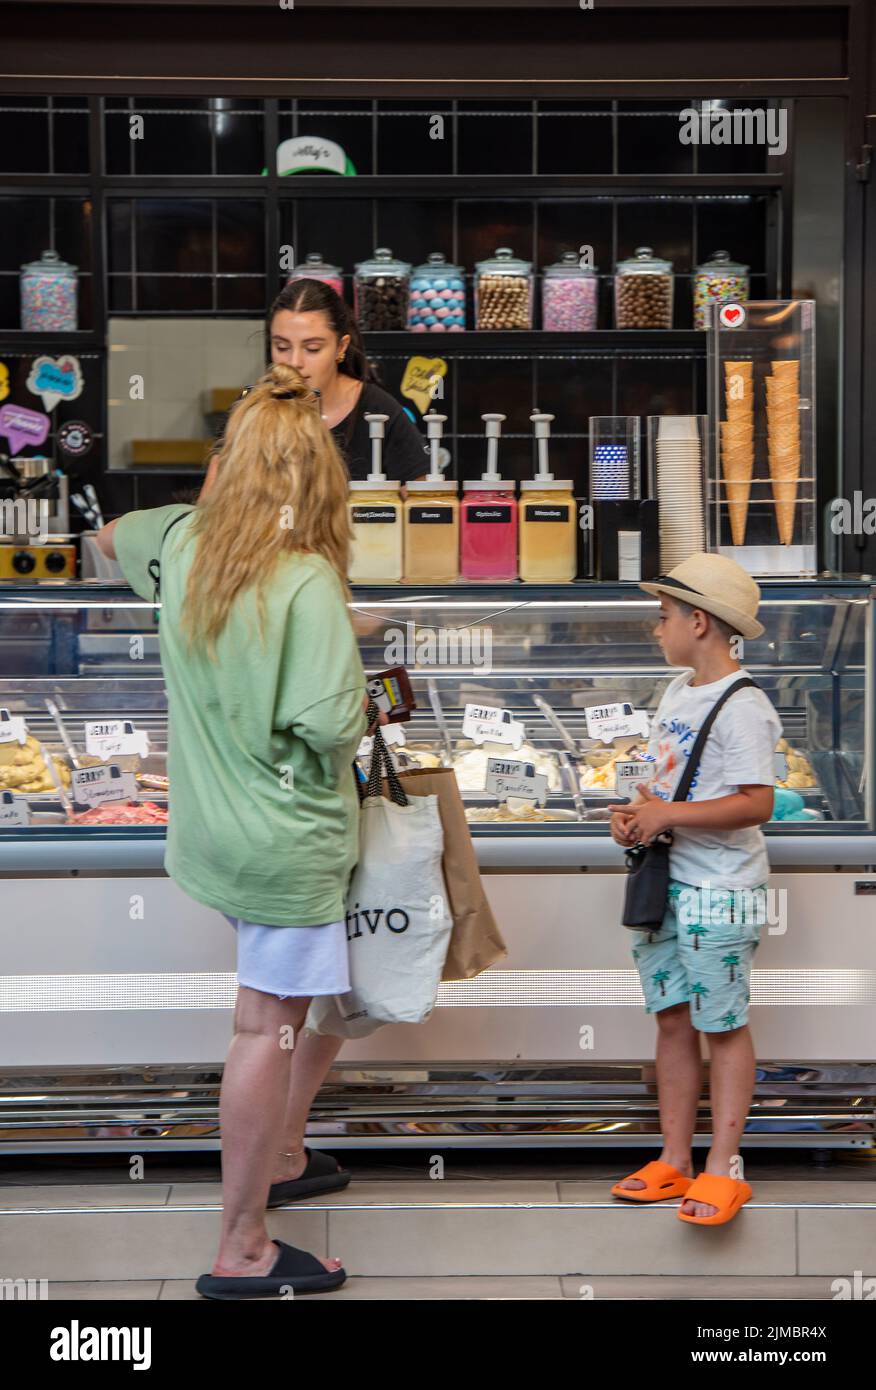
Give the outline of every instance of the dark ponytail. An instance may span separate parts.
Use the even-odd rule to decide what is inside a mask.
[[[343,360],[338,367],[339,371],[355,379],[367,382],[376,380],[376,375],[367,358],[359,326],[347,303],[328,284],[316,279],[302,278],[289,282],[277,296],[270,307],[267,320],[267,332],[269,340],[274,316],[280,311],[300,312],[322,312],[326,314],[332,329],[339,339],[349,334],[350,341]],[[270,342],[268,354],[270,359]]]

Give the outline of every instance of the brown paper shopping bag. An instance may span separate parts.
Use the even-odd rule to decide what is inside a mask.
[[[441,978],[446,981],[472,978],[507,955],[507,950],[485,894],[461,796],[453,768],[412,770],[401,773],[400,780],[407,796],[437,795],[444,836],[443,869],[453,927],[447,956]],[[389,795],[385,781],[383,795]]]

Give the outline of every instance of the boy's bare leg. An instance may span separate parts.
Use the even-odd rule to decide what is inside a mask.
[[[710,1094],[712,1118],[713,1140],[704,1168],[704,1172],[721,1175],[731,1175],[731,1162],[738,1155],[753,1093],[755,1076],[755,1055],[749,1026],[745,1026],[731,1031],[708,1034],[710,1054]],[[710,1204],[685,1200],[681,1210],[686,1214],[698,1216],[713,1216],[717,1209]]]
[[[691,1146],[696,1120],[697,1108],[702,1088],[702,1058],[698,1033],[691,1022],[689,1004],[685,1003],[658,1012],[656,1016],[658,1029],[656,1063],[661,1125],[664,1141],[660,1159],[687,1176],[693,1176]],[[645,1186],[640,1179],[627,1179],[619,1185],[637,1191]]]
[[[280,1152],[293,1153],[303,1149],[305,1128],[313,1101],[344,1040],[330,1035],[305,1034],[303,1029],[295,1035],[295,1045],[291,1058],[289,1085],[282,1131],[273,1162],[271,1182],[287,1181],[301,1176],[306,1166],[306,1155],[302,1152],[295,1158],[282,1157]]]

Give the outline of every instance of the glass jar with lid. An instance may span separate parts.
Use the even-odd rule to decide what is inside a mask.
[[[582,265],[578,253],[567,250],[558,261],[545,267],[542,288],[542,326],[544,331],[562,331],[571,332],[596,330],[597,323],[598,281],[595,268]]]
[[[343,296],[342,268],[324,261],[320,253],[314,252],[307,255],[304,261],[293,268],[289,276],[287,283],[306,278],[319,280],[329,285],[339,296]]]
[[[707,307],[711,303],[746,302],[749,296],[749,266],[732,260],[726,250],[720,250],[695,268],[693,301],[694,309],[694,328],[703,329],[709,327]]]
[[[631,258],[619,261],[616,266],[615,283],[615,312],[617,329],[665,329],[673,327],[673,262],[654,256],[651,247],[639,247]]]
[[[465,330],[465,284],[463,267],[447,263],[443,253],[436,252],[429,255],[426,262],[413,268],[412,273],[408,314],[408,326],[411,331],[421,332],[425,331],[436,332],[461,331]]]
[[[389,248],[377,248],[372,259],[355,264],[354,293],[355,312],[362,331],[392,331],[406,329],[407,323],[411,264],[397,259]]]
[[[55,250],[45,250],[39,260],[22,265],[20,274],[21,314],[21,329],[30,332],[61,332],[76,331],[78,326],[77,297],[78,291],[77,267],[63,260]]]
[[[511,248],[497,248],[494,257],[476,263],[475,288],[476,325],[479,330],[499,331],[532,328],[532,263],[515,257]]]

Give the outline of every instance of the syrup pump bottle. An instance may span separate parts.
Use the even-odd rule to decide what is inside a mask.
[[[519,538],[520,578],[526,582],[557,583],[571,582],[575,577],[577,549],[576,510],[572,480],[556,480],[549,468],[548,453],[551,423],[555,416],[536,412],[530,416],[537,444],[538,461],[534,479],[522,481],[519,515]]]
[[[517,578],[517,505],[513,482],[503,480],[497,469],[499,440],[505,415],[487,412],[481,417],[485,423],[487,444],[487,467],[481,478],[464,480],[461,522],[461,572],[464,579],[476,581],[511,581]]]
[[[405,581],[413,583],[451,583],[459,578],[459,506],[456,483],[443,477],[439,463],[439,455],[444,423],[448,417],[430,411],[424,418],[430,447],[430,468],[427,477],[407,483],[407,498],[403,505],[404,523]]]
[[[368,421],[372,455],[372,467],[367,479],[350,481],[348,504],[353,535],[349,574],[350,582],[364,584],[399,583],[402,577],[402,505],[399,493],[400,483],[387,479],[382,469],[382,453],[385,425],[389,417],[384,414],[367,413],[364,418]]]

